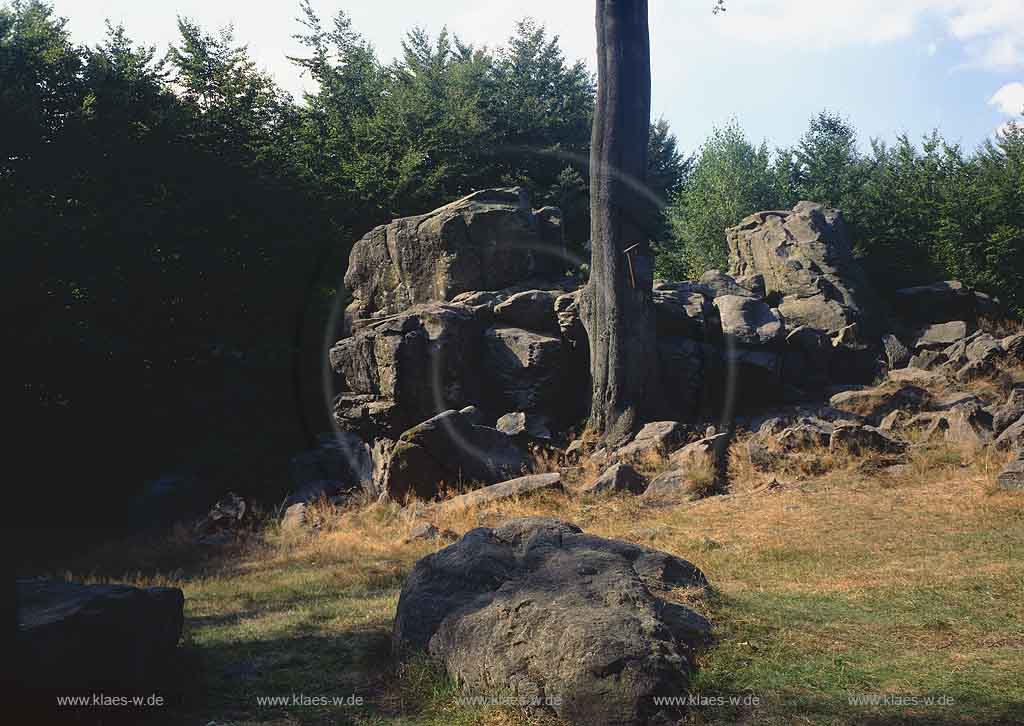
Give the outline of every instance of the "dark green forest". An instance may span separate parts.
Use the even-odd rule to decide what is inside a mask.
[[[142,482],[166,472],[194,469],[208,482],[202,503],[224,490],[280,492],[287,487],[287,459],[329,428],[321,383],[324,346],[352,240],[393,217],[426,211],[477,188],[518,184],[529,187],[534,205],[560,205],[569,243],[581,250],[589,234],[587,163],[596,80],[583,62],[565,58],[553,30],[523,19],[500,48],[474,47],[445,32],[408,31],[398,59],[384,62],[342,12],[326,20],[301,2],[293,32],[305,51],[296,59],[316,90],[294,99],[259,69],[230,29],[210,30],[181,17],[178,42],[165,54],[136,43],[124,27],[110,27],[106,41],[92,48],[78,44],[49,5],[32,0],[0,8],[1,233],[14,259],[10,271],[19,391],[37,477],[62,497],[60,526],[101,527],[123,520]],[[1018,315],[1024,308],[1024,126],[976,150],[964,150],[934,134],[917,143],[902,136],[894,145],[862,140],[844,117],[823,111],[791,149],[751,143],[737,125],[717,130],[687,155],[664,120],[651,126],[647,183],[653,195],[649,226],[663,275],[682,278],[725,263],[723,229],[751,212],[811,199],[842,207],[858,248],[879,289],[955,277],[997,296]]]

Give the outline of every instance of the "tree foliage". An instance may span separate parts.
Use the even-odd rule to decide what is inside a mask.
[[[714,131],[698,153],[692,170],[666,211],[674,237],[660,248],[659,271],[669,277],[697,276],[707,269],[728,265],[724,230],[755,210],[790,207],[802,198],[837,207],[844,212],[858,254],[880,291],[942,279],[956,278],[997,296],[1011,310],[1024,314],[1024,298],[1016,281],[1024,271],[1024,163],[1024,126],[1014,124],[970,154],[935,131],[916,144],[903,134],[890,146],[874,138],[863,151],[853,123],[832,112],[817,114],[795,146],[770,152],[765,144],[753,146],[736,123]]]

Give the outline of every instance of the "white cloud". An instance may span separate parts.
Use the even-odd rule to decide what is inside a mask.
[[[998,90],[988,101],[989,105],[995,106],[1003,113],[1016,116],[1024,112],[1024,83],[1018,82],[1014,82],[1005,85]]]
[[[720,24],[721,32],[738,40],[797,49],[826,50],[850,46],[897,41],[911,36],[929,18],[938,20],[952,37],[962,44],[966,58],[965,65],[998,69],[1006,69],[1024,65],[1024,0],[827,0],[749,0],[729,10],[728,22]],[[938,47],[937,43],[928,46],[928,54],[932,56]]]
[[[933,41],[928,44],[927,49],[927,56],[932,57],[936,55],[938,48],[938,42]]]

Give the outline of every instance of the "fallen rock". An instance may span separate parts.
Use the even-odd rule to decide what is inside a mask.
[[[479,506],[510,498],[524,496],[542,491],[562,491],[561,477],[559,473],[529,475],[491,485],[430,505],[429,510],[436,513],[456,511],[475,506]]]
[[[802,325],[832,333],[854,322],[873,323],[874,312],[870,308],[874,296],[854,255],[840,212],[812,202],[802,201],[791,210],[757,212],[726,231],[730,260],[730,272],[735,275],[762,274],[767,294],[779,294],[782,299],[778,307],[787,327],[793,328]]]
[[[832,432],[829,443],[829,449],[833,451],[846,450],[856,454],[860,454],[868,452],[896,454],[905,451],[906,447],[905,443],[879,428],[854,424],[837,426]]]
[[[547,702],[556,715],[569,723],[590,726],[658,723],[681,717],[680,708],[656,705],[654,697],[684,693],[694,668],[693,652],[710,637],[709,621],[688,608],[658,597],[672,588],[703,588],[708,583],[702,573],[688,562],[656,550],[584,534],[577,526],[549,519],[514,519],[495,529],[475,528],[454,544],[417,562],[402,588],[394,625],[394,640],[398,653],[426,652],[442,663],[452,678],[477,694],[508,695]]]
[[[166,696],[167,683],[174,670],[173,657],[182,632],[184,595],[180,589],[163,587],[145,588],[105,584],[89,585],[53,580],[17,580],[15,586],[17,601],[17,627],[11,673],[23,694],[43,691],[62,696],[101,693],[112,696],[155,691]]]
[[[604,494],[614,492],[628,492],[634,494],[642,494],[647,485],[646,479],[629,464],[616,463],[609,467],[592,482],[582,488],[581,492],[589,494]]]
[[[1024,490],[1024,450],[1018,456],[1006,465],[997,477],[997,483],[999,487],[1008,490]]]

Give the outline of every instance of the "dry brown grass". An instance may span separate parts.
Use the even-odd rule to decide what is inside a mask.
[[[752,466],[741,438],[730,447],[730,493],[674,507],[650,507],[634,496],[583,497],[556,492],[429,514],[435,526],[462,534],[478,526],[495,526],[514,516],[550,516],[573,522],[590,533],[656,547],[690,560],[708,574],[715,596],[699,603],[683,591],[671,596],[702,610],[717,625],[718,645],[702,657],[703,672],[697,686],[708,694],[755,691],[767,700],[757,723],[864,723],[871,714],[845,705],[847,691],[953,692],[980,724],[1000,717],[1000,703],[1024,696],[1018,676],[1024,665],[1024,632],[1018,615],[1024,606],[1024,564],[1017,551],[1024,532],[1020,496],[996,489],[993,479],[1008,455],[988,450],[970,451],[945,442],[925,442],[912,447],[902,468],[822,448],[781,455],[777,470],[765,473]],[[197,569],[127,568],[113,579],[183,587],[187,597],[187,647],[201,663],[216,699],[203,702],[190,721],[241,724],[337,723],[338,712],[302,710],[270,714],[252,706],[252,693],[355,691],[366,695],[373,707],[352,717],[357,724],[551,724],[550,716],[456,706],[453,687],[428,668],[397,671],[390,661],[387,643],[399,589],[414,562],[447,542],[404,542],[416,519],[414,509],[363,501],[353,506],[314,505],[319,531],[291,536],[270,525],[261,535],[203,558]],[[240,662],[258,664],[263,675],[253,682],[221,676]],[[734,723],[737,713],[702,711],[701,723]],[[180,532],[163,544],[177,557],[189,550],[188,539]],[[114,570],[93,560],[93,578],[110,579]],[[811,697],[827,702],[820,714],[807,709]]]

